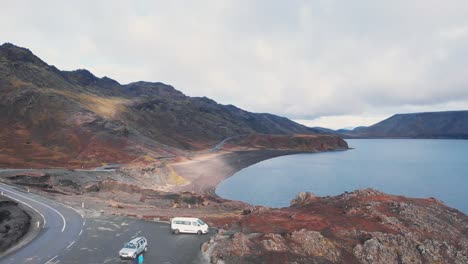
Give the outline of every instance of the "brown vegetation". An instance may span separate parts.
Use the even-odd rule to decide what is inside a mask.
[[[371,189],[367,189],[332,197],[305,199],[298,198],[291,207],[278,209],[256,208],[227,230],[223,231],[203,247],[212,263],[468,263],[468,219],[466,215],[445,205],[434,199],[414,199],[398,196],[387,195]]]

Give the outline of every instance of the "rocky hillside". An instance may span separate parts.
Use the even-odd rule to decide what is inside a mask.
[[[443,138],[468,139],[468,111],[448,111],[446,112],[433,112],[406,114],[398,114],[369,127],[360,127],[353,130],[345,131],[336,131],[336,133],[347,137],[372,138]]]
[[[252,147],[258,149],[283,150],[294,150],[312,152],[349,149],[346,141],[337,136],[331,135],[270,135],[253,134],[234,138],[226,144],[229,147],[238,147],[236,146]]]
[[[123,85],[108,77],[99,78],[86,70],[62,71],[44,62],[27,49],[7,43],[0,46],[0,146],[0,167],[90,167],[107,163],[126,163],[142,156],[159,157],[173,156],[188,150],[200,150],[214,145],[221,140],[232,136],[258,133],[286,135],[295,134],[314,134],[318,131],[296,123],[286,118],[273,115],[252,113],[230,105],[222,105],[205,97],[190,97],[168,85],[161,83],[137,82]]]
[[[317,197],[309,193],[301,193],[292,202],[290,208],[272,209],[264,207],[255,207],[244,211],[245,218],[221,231],[210,242],[203,245],[202,250],[210,263],[346,263],[360,263],[364,264],[379,263],[468,263],[468,219],[466,215],[441,203],[434,199],[417,199],[388,195],[371,189],[367,189],[332,197]]]
[[[2,196],[0,199],[0,255],[6,251],[10,247],[21,239],[29,229],[31,218],[28,213],[21,209],[16,202],[10,200]]]

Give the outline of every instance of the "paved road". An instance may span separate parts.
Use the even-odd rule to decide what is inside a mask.
[[[216,152],[220,150],[224,147],[225,143],[232,139],[233,139],[237,138],[242,137],[247,135],[236,135],[238,136],[233,136],[225,139],[220,142],[216,145],[210,149],[209,148],[209,152]]]
[[[170,232],[169,224],[160,222],[152,222],[123,217],[114,217],[97,214],[93,216],[89,214],[85,219],[74,209],[31,193],[24,192],[7,185],[0,183],[0,190],[7,196],[20,202],[25,203],[41,214],[45,220],[44,228],[35,239],[19,250],[1,259],[0,264],[27,264],[31,263],[38,264],[54,264],[58,263],[75,264],[130,263],[130,261],[123,261],[119,259],[118,252],[126,242],[137,236],[145,236],[148,241],[148,251],[145,255],[145,263],[183,264],[198,263],[203,263],[200,251],[201,244],[206,241],[213,235],[213,231],[206,235],[199,236],[190,234],[174,235]]]
[[[200,248],[201,244],[209,239],[213,233],[204,235],[189,234],[173,235],[170,231],[169,224],[165,223],[152,222],[121,217],[101,216],[95,218],[88,218],[84,234],[81,240],[74,245],[73,249],[68,252],[62,260],[62,263],[78,264],[85,263],[90,264],[117,263],[126,264],[132,262],[128,260],[120,260],[118,256],[118,252],[126,242],[137,236],[145,236],[148,241],[148,250],[144,256],[145,260],[144,263],[159,264],[174,264],[178,263],[183,264],[202,263]]]
[[[36,211],[40,213],[43,218],[42,223],[43,229],[34,240],[19,250],[1,259],[0,264],[13,264],[22,263],[41,264],[45,263],[49,264],[58,262],[66,248],[71,248],[80,235],[84,224],[84,220],[79,213],[71,208],[27,192],[23,192],[4,184],[0,184],[0,190],[7,196],[32,208]]]

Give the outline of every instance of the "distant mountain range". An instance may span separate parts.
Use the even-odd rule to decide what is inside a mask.
[[[443,112],[432,112],[401,114],[397,114],[374,125],[367,127],[358,127],[351,130],[342,129],[340,130],[333,130],[316,127],[315,129],[322,131],[324,133],[329,133],[339,135],[348,138],[417,138],[440,139],[444,138],[451,139],[468,139],[468,111],[447,111]]]
[[[190,97],[168,85],[162,83],[138,82],[123,85],[108,77],[98,78],[87,70],[62,71],[44,62],[29,50],[6,43],[0,46],[0,167],[22,165],[27,166],[55,166],[88,167],[107,162],[128,162],[143,155],[154,157],[173,156],[183,151],[209,148],[223,139],[233,136],[251,134],[270,134],[281,135],[304,134],[316,134],[322,132],[294,122],[286,118],[266,113],[252,113],[230,105],[223,105],[205,97]]]

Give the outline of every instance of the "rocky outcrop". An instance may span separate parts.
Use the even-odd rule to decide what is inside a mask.
[[[206,253],[213,263],[360,263],[368,264],[395,263],[468,263],[468,217],[463,213],[448,207],[434,199],[416,199],[387,195],[374,189],[365,189],[331,197],[316,197],[310,193],[300,193],[292,202],[291,208],[253,210],[248,214],[244,214],[243,218],[204,246]]]
[[[312,263],[338,263],[341,259],[341,251],[332,241],[324,237],[320,232],[310,231],[304,229],[284,235],[271,233],[263,234],[256,233],[250,234],[236,233],[230,236],[222,235],[218,235],[208,242],[202,245],[202,253],[210,255],[211,263]]]
[[[319,197],[315,196],[313,193],[309,192],[300,192],[290,203],[291,206],[296,205],[300,205],[308,203],[316,199],[319,199]]]
[[[353,252],[360,262],[365,264],[382,263],[414,263],[418,264],[427,263],[454,263],[458,264],[467,263],[468,259],[468,252],[465,245],[461,251],[458,245],[435,239],[421,239],[418,234],[408,233],[394,235],[378,232],[365,233],[368,238],[363,244],[359,244],[354,247]]]
[[[332,262],[336,262],[341,258],[339,250],[330,239],[325,238],[320,232],[301,229],[302,230],[292,232],[290,238],[292,244],[291,248],[293,253],[299,254],[303,256],[320,256]]]
[[[84,192],[96,192],[100,191],[100,188],[98,183],[90,183],[86,185],[83,188]]]
[[[229,141],[228,146],[237,146],[254,148],[259,149],[294,150],[308,152],[312,152],[336,150],[343,150],[348,149],[348,145],[346,141],[337,136],[329,135],[273,135],[251,134],[252,135],[241,136]]]

